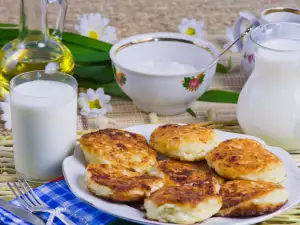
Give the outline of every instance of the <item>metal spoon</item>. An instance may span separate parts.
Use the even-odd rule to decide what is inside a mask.
[[[203,68],[201,69],[204,71],[208,69],[217,63],[222,55],[223,55],[235,44],[241,39],[247,35],[247,34],[251,32],[251,31],[255,26],[256,25],[251,25],[234,41],[221,53],[211,62],[206,66]]]

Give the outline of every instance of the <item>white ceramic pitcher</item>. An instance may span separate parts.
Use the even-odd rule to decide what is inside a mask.
[[[300,23],[300,9],[296,8],[279,7],[270,8],[266,9],[261,12],[260,19],[258,19],[253,15],[245,12],[241,12],[235,23],[233,27],[233,35],[236,40],[244,30],[243,23],[247,21],[257,26],[262,25],[267,23],[282,22],[291,22]],[[236,45],[237,50],[244,53],[243,58],[241,62],[241,66],[242,72],[248,78],[253,69],[255,57],[254,59],[254,53],[253,47],[250,40],[248,34],[243,40],[239,41]]]
[[[300,23],[278,22],[280,23],[269,23],[255,28],[250,34],[249,40],[253,46],[255,59],[253,71],[243,88],[240,94],[237,107],[237,118],[244,132],[259,137],[265,141],[270,145],[282,147],[287,150],[300,150]]]

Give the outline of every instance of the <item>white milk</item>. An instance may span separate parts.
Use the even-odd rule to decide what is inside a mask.
[[[291,52],[277,51],[271,51],[264,48],[259,48],[255,55],[255,67],[249,79],[242,90],[238,103],[237,114],[239,122],[246,133],[260,137],[270,144],[279,146],[288,149],[300,149],[300,46],[300,41],[279,39],[275,39],[264,43],[262,45],[273,49],[282,50],[299,50]]]
[[[64,158],[71,154],[76,142],[76,134],[77,98],[77,94],[74,88],[67,84],[55,81],[38,80],[21,84],[15,87],[11,92],[12,127],[13,131],[15,156],[15,164],[17,172],[23,174],[30,179],[37,179],[46,180],[58,177],[62,174],[62,162]]]

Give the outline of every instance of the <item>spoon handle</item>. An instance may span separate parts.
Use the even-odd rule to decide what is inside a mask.
[[[234,41],[221,53],[211,62],[203,69],[204,71],[208,69],[212,66],[216,64],[222,55],[223,55],[234,45],[241,39],[247,35],[254,27],[254,25],[251,25]]]

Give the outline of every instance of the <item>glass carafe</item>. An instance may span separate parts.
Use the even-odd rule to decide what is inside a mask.
[[[9,81],[15,76],[25,72],[37,70],[45,70],[48,64],[49,69],[63,72],[69,74],[73,74],[75,64],[70,50],[62,44],[61,40],[66,12],[67,6],[66,0],[20,0],[20,18],[19,35],[17,39],[11,41],[2,48],[0,52],[0,84],[1,88],[0,95],[0,99],[9,89]],[[55,28],[51,34],[47,25],[47,8],[50,3],[55,3],[59,5],[58,15]]]
[[[260,137],[270,145],[278,146],[288,150],[300,150],[300,34],[300,24],[283,22],[281,23],[271,23],[255,28],[250,35],[250,39],[255,50],[254,59],[254,70],[242,90],[238,101],[237,114],[238,120],[245,133]]]

